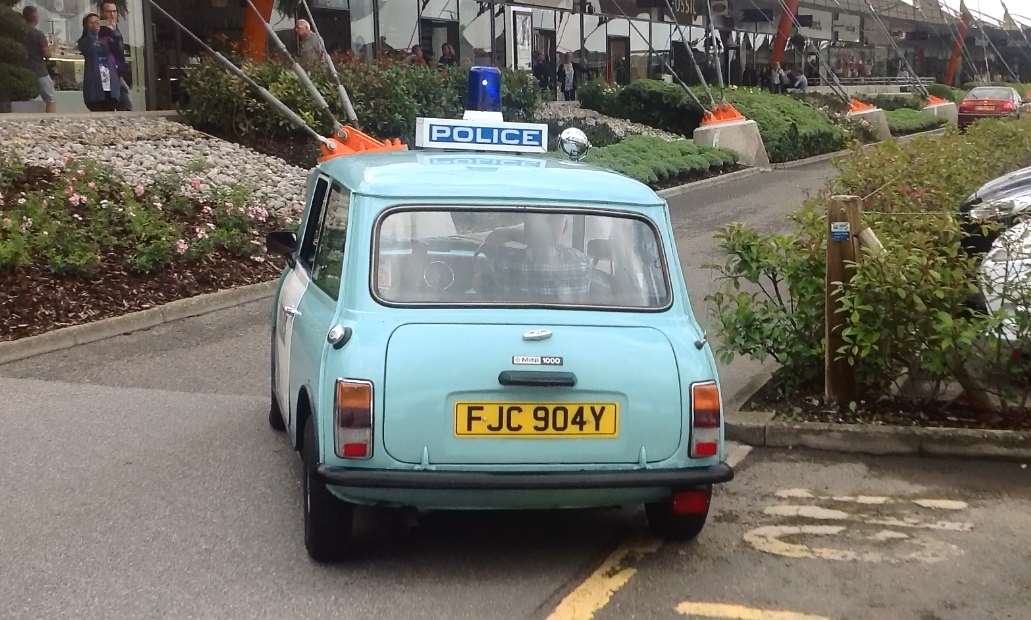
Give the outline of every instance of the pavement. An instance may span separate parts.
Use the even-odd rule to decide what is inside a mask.
[[[1020,464],[832,455],[799,451],[735,450],[739,477],[716,492],[710,524],[694,544],[664,544],[647,536],[642,512],[636,507],[592,511],[430,514],[411,522],[390,511],[359,510],[359,548],[355,558],[330,568],[309,562],[302,542],[299,462],[282,435],[267,428],[268,353],[267,302],[258,302],[0,366],[0,507],[0,615],[5,617],[200,618],[636,618],[690,617],[786,620],[821,618],[1025,618],[1031,615],[1031,548],[1026,543],[1031,501],[1031,473]],[[833,174],[829,164],[816,164],[693,191],[675,198],[671,209],[696,315],[706,316],[704,295],[714,287],[705,265],[719,258],[711,235],[718,226],[738,219],[769,230],[783,225],[783,216]],[[737,393],[765,369],[748,361],[721,368],[726,393]]]

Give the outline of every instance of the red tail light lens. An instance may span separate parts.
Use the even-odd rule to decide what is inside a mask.
[[[1015,110],[1015,106],[1013,102],[1009,101],[1005,101],[998,104],[998,108],[1003,111],[1011,112]]]
[[[366,459],[372,456],[373,421],[373,386],[371,382],[360,380],[338,379],[336,384],[334,425],[336,453],[340,458],[355,459]]]
[[[695,458],[704,458],[718,455],[719,449],[719,437],[721,422],[721,411],[719,390],[716,382],[706,382],[692,385],[691,405],[692,411],[692,429],[690,447],[690,457]]]

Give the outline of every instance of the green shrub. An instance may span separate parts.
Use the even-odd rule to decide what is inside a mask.
[[[637,80],[619,90],[616,96],[620,116],[627,119],[671,132],[690,137],[701,122],[704,112],[701,107],[694,103],[681,86],[657,80]]]
[[[577,88],[577,98],[583,108],[594,110],[605,115],[619,118],[623,117],[618,97],[621,87],[609,83],[602,80],[593,80]]]
[[[347,89],[362,129],[379,138],[400,137],[412,143],[416,117],[459,117],[464,107],[468,76],[462,68],[438,69],[401,63],[370,63],[356,62],[338,65],[342,83]],[[276,138],[303,135],[290,122],[272,109],[241,81],[230,75],[213,61],[205,60],[186,71],[182,81],[185,97],[180,111],[193,126],[219,134],[236,137],[249,135]],[[258,64],[246,63],[243,68],[254,79],[301,116],[307,124],[324,136],[331,131],[330,121],[319,110],[290,68],[280,63],[267,62]],[[540,90],[530,87],[530,74],[505,69],[503,73],[503,112],[507,120],[523,121],[532,119],[542,100]],[[325,72],[314,72],[311,77],[338,120],[346,121],[334,82]]]
[[[965,95],[965,91],[940,83],[934,83],[926,86],[928,92],[932,95],[939,97],[948,101],[957,102],[961,101]]]
[[[909,134],[934,129],[945,124],[945,119],[937,117],[931,112],[903,108],[897,110],[887,111],[886,115],[891,133],[896,136]]]
[[[785,234],[766,234],[738,226],[725,229],[718,235],[726,258],[718,270],[727,279],[724,288],[710,297],[720,330],[721,354],[725,359],[738,355],[774,358],[785,370],[778,376],[782,392],[789,395],[807,387],[817,391],[823,372],[823,310],[826,234],[826,206],[832,192],[866,197],[863,221],[877,234],[886,251],[876,256],[866,253],[851,270],[852,280],[837,309],[845,315],[844,347],[835,353],[854,365],[862,396],[874,400],[911,377],[958,381],[976,394],[986,375],[1015,377],[1008,358],[990,358],[999,341],[984,338],[999,326],[999,320],[968,309],[965,301],[975,289],[977,261],[960,250],[962,231],[956,214],[960,202],[983,182],[1031,163],[1031,118],[1019,121],[989,120],[961,132],[950,130],[940,137],[921,137],[907,142],[887,141],[839,161],[839,175],[822,195],[810,200],[791,217],[792,230]],[[1027,393],[1031,387],[1025,367],[1015,383]]]
[[[10,8],[11,0],[4,0],[0,5],[0,101],[18,101],[32,99],[39,94],[37,81],[34,75],[24,67],[26,57],[23,42],[28,28],[20,14]]]
[[[736,156],[731,152],[716,148],[700,146],[686,140],[667,141],[652,136],[631,136],[618,143],[589,151],[585,161],[589,163],[616,171],[656,188],[672,184],[684,179],[719,171],[736,163]]]
[[[892,111],[902,109],[922,110],[925,105],[924,98],[910,94],[883,94],[869,95],[863,94],[856,97],[860,100],[880,108],[886,111]]]

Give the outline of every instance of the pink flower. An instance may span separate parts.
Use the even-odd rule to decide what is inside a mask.
[[[247,209],[247,216],[252,219],[255,219],[259,221],[264,222],[268,219],[268,212],[265,208],[256,206],[252,206]]]
[[[81,169],[80,169],[78,170],[77,171],[77,175],[80,176],[85,176],[85,170]]]
[[[88,187],[92,189],[96,188],[96,183],[92,181],[91,180],[88,184]]]
[[[195,190],[199,189],[201,185],[201,181],[199,178],[193,177],[195,178],[190,179],[190,183],[191,187]]]
[[[21,228],[21,233],[26,233],[32,226],[33,222],[31,218],[24,218]]]
[[[197,239],[203,239],[207,238],[208,234],[204,227],[196,227],[195,230]]]
[[[137,197],[142,196],[145,190],[144,186],[142,184],[138,184],[133,187],[134,192]]]
[[[68,197],[68,202],[74,206],[79,206],[81,197],[77,192]]]
[[[69,196],[76,192],[72,186],[68,186],[64,189],[64,195]]]
[[[4,219],[3,217],[2,223],[4,228],[9,228],[12,224],[12,222],[10,218],[5,217]]]
[[[203,206],[201,210],[202,214],[209,215],[212,213],[212,209],[208,206]]]
[[[189,245],[184,239],[178,239],[175,245],[175,251],[181,255],[185,253],[189,248]]]

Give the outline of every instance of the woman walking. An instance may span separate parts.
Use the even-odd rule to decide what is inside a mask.
[[[95,13],[89,13],[83,19],[83,33],[78,42],[78,48],[85,60],[83,80],[83,97],[87,108],[92,111],[115,111],[121,93],[121,80],[119,79],[117,59],[107,39],[101,40],[99,36],[100,26],[100,17]]]

